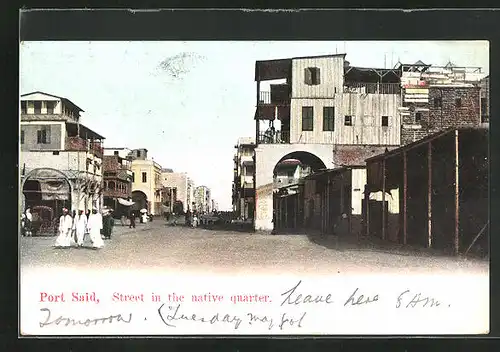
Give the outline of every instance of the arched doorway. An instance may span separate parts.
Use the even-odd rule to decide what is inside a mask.
[[[280,159],[273,168],[273,225],[274,231],[292,232],[313,221],[316,213],[317,208],[314,196],[310,197],[304,198],[304,191],[302,183],[303,178],[322,169],[326,169],[325,163],[318,157],[311,153],[303,151],[296,151],[287,154]]]
[[[58,218],[61,214],[64,207],[71,209],[72,199],[72,186],[70,181],[66,175],[59,170],[50,168],[35,168],[22,177],[20,190],[22,194],[21,211],[29,207],[32,211],[33,217],[33,234],[56,234],[56,223]]]
[[[135,203],[131,206],[134,210],[138,211],[144,208],[150,211],[149,207],[148,206],[148,201],[147,196],[144,192],[139,190],[132,191],[132,201]]]

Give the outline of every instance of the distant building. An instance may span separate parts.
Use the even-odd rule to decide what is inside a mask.
[[[234,167],[233,192],[233,213],[237,217],[243,219],[253,219],[254,215],[254,201],[255,197],[254,178],[255,169],[254,166],[254,158],[255,138],[247,137],[240,137],[236,146],[235,144]]]
[[[480,105],[481,111],[481,121],[484,125],[489,124],[490,112],[490,83],[489,74],[488,76],[482,79],[480,83],[481,91],[481,101]]]
[[[60,213],[63,206],[73,210],[86,210],[94,208],[100,209],[103,201],[102,194],[103,179],[102,174],[103,143],[104,137],[82,124],[80,114],[83,110],[66,98],[42,92],[34,92],[21,95],[20,104],[20,162],[22,186],[22,199],[23,207],[28,206],[32,207],[37,206],[52,210],[52,217]]]
[[[163,187],[161,181],[161,165],[154,161],[147,158],[147,149],[133,149],[129,157],[132,159],[131,167],[132,173],[132,199],[135,203],[134,206],[139,210],[143,208],[147,209],[152,215],[160,215],[163,213],[162,206],[162,195]]]
[[[195,210],[199,212],[205,213],[209,213],[212,211],[211,206],[211,192],[209,188],[205,186],[199,186],[197,187],[196,187],[194,192],[195,206]]]
[[[192,207],[190,204],[192,202],[193,184],[192,180],[188,177],[187,173],[183,172],[175,172],[171,169],[163,169],[161,175],[161,182],[163,186],[172,192],[172,194],[175,194],[175,201],[182,203],[182,211],[185,212]],[[173,204],[169,203],[168,207],[169,206],[173,208]]]

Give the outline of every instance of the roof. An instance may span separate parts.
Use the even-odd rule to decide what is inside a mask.
[[[321,176],[329,174],[336,174],[348,171],[348,170],[357,169],[364,169],[367,167],[363,166],[343,166],[338,168],[330,169],[323,169],[309,175],[304,178],[309,180]]]
[[[79,107],[68,99],[63,97],[50,94],[40,91],[34,91],[36,92],[26,93],[21,95],[21,97],[34,94],[42,94],[53,97],[57,99],[59,99],[65,103],[71,106],[79,111],[84,112],[84,110]]]
[[[401,154],[403,152],[417,147],[442,137],[454,131],[488,131],[488,128],[482,127],[464,127],[460,128],[452,127],[447,129],[428,136],[417,141],[379,155],[374,156],[370,158],[366,159],[366,163],[370,162],[384,159]]]
[[[92,130],[84,125],[73,122],[71,122],[67,121],[66,124],[67,128],[69,127],[71,128],[78,129],[78,124],[79,126],[81,134],[82,133],[83,133],[92,138],[99,139],[106,139],[103,136]]]
[[[376,82],[395,83],[399,83],[401,75],[401,70],[395,69],[369,68],[350,66],[345,68],[344,73],[346,81],[353,81],[364,82],[368,83],[371,81]]]
[[[345,59],[346,54],[344,53],[342,54],[336,54],[320,55],[312,56],[296,57],[279,59],[263,60],[256,61],[255,68],[255,81],[262,81],[280,79],[284,79],[288,77],[291,72],[292,60],[303,59],[325,58],[334,57],[344,57]]]

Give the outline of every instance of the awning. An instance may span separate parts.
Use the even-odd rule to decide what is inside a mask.
[[[130,206],[136,203],[132,201],[131,201],[121,198],[117,198],[118,202],[122,205],[126,206]]]

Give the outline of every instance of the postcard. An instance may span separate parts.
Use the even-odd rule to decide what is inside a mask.
[[[438,335],[487,334],[489,330],[489,177],[488,173],[489,99],[489,42],[481,41],[27,41],[20,43],[19,144],[19,230],[20,336],[269,335]]]

